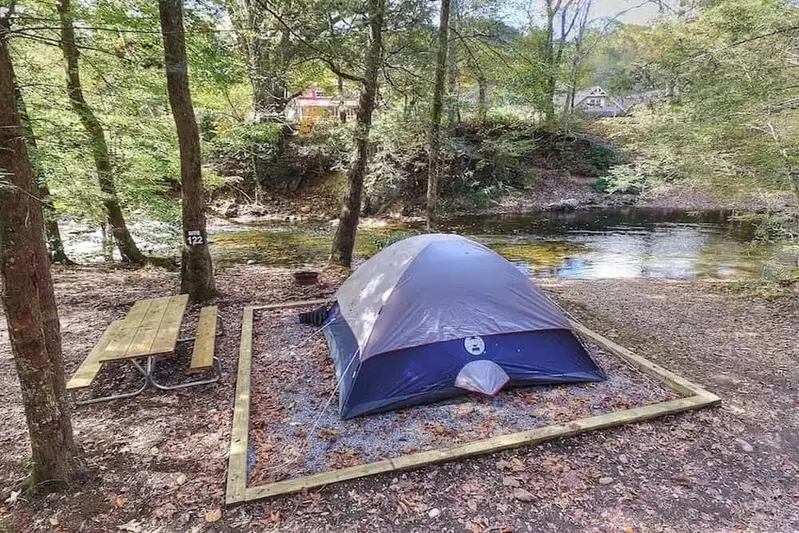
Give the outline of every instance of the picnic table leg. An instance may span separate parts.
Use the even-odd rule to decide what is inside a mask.
[[[102,397],[85,400],[76,401],[75,405],[85,405],[135,397],[142,393],[147,388],[150,383],[150,379],[149,372],[134,360],[129,360],[141,375],[142,373],[143,381],[141,386],[134,391],[110,395]]]
[[[221,378],[221,365],[220,360],[216,357],[214,357],[213,371],[210,377],[190,381],[174,385],[168,385],[157,382],[154,378],[155,363],[154,358],[148,358],[148,373],[150,383],[159,390],[167,391],[215,383]]]

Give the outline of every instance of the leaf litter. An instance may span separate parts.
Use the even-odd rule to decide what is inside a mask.
[[[588,349],[609,377],[604,382],[523,387],[503,391],[493,397],[471,394],[436,403],[371,415],[344,421],[338,415],[338,393],[334,369],[321,328],[299,323],[298,314],[306,309],[257,310],[254,319],[250,443],[256,459],[248,482],[256,485],[374,462],[416,452],[442,448],[672,399],[679,396],[659,382],[635,370],[617,357],[589,343]]]
[[[73,411],[73,426],[87,473],[65,493],[41,498],[19,497],[13,505],[0,506],[0,531],[53,532],[48,518],[58,516],[59,530],[98,533],[112,531],[169,532],[187,531],[398,532],[446,532],[613,531],[634,533],[705,531],[716,533],[799,531],[799,439],[799,345],[796,341],[799,298],[767,301],[736,296],[725,284],[706,281],[633,280],[549,281],[544,287],[587,326],[723,397],[722,406],[402,473],[379,475],[225,509],[218,523],[206,523],[204,514],[223,503],[242,307],[330,295],[345,274],[324,272],[319,286],[293,286],[290,270],[251,266],[218,270],[216,283],[222,294],[215,301],[227,334],[217,339],[217,355],[222,359],[223,377],[217,385],[168,393],[149,391],[134,400],[81,407]],[[110,321],[124,317],[135,300],[178,293],[176,273],[103,266],[53,267],[67,374],[73,373]],[[25,473],[29,451],[20,394],[3,317],[0,321],[0,401],[5,406],[0,434],[0,502],[10,497],[10,490]],[[520,487],[536,498],[525,503],[512,496]],[[186,319],[188,334],[200,308],[191,306]],[[111,505],[117,494],[126,500],[123,508]],[[600,477],[614,477],[614,484],[599,485]],[[746,452],[736,438],[751,444],[753,452]],[[433,520],[428,515],[433,507],[443,512]],[[185,484],[175,482],[184,473]]]

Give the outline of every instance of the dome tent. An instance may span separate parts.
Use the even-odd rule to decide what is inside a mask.
[[[404,239],[386,248],[361,265],[339,288],[324,331],[339,384],[340,416],[344,419],[442,399],[471,391],[494,394],[506,385],[601,381],[605,376],[572,331],[564,312],[514,265],[484,246],[459,236],[446,234],[427,234]]]

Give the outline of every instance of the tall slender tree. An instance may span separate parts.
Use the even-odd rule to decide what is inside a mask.
[[[34,168],[41,197],[43,201],[45,233],[51,260],[55,263],[71,263],[66,254],[58,225],[58,216],[50,190],[45,178],[32,162]],[[29,150],[38,150],[36,139],[27,111],[22,93],[15,83],[15,96],[23,130]]]
[[[577,85],[578,75],[583,62],[587,57],[590,52],[592,47],[598,42],[598,38],[594,40],[593,44],[586,45],[585,39],[593,0],[577,0],[576,5],[576,9],[578,13],[578,19],[576,31],[571,45],[572,53],[571,64],[567,89],[568,91],[563,111],[564,121],[564,128],[568,130],[571,115],[573,114],[577,89]]]
[[[355,150],[348,173],[349,192],[342,207],[337,230],[333,241],[330,262],[350,268],[351,264],[362,199],[363,184],[368,162],[369,139],[378,86],[378,75],[383,55],[383,43],[382,38],[386,5],[384,0],[368,0],[367,4],[369,40],[365,61],[364,75],[360,77],[351,76],[355,81],[359,81],[361,85],[354,135]]]
[[[428,228],[435,224],[439,187],[440,169],[441,119],[443,103],[445,78],[447,62],[450,4],[450,0],[442,0],[438,32],[438,46],[434,88],[429,136],[428,171],[426,214]]]
[[[461,0],[451,0],[448,38],[447,69],[446,93],[447,95],[447,129],[452,131],[460,120],[460,68],[458,53],[458,40],[454,38],[453,34],[457,35],[462,9]]]
[[[9,33],[8,19],[4,16],[0,21],[0,285],[12,352],[20,384],[32,451],[30,485],[48,490],[70,479],[73,474],[75,449],[65,388],[59,323],[47,249],[44,240],[44,224],[41,201],[28,154],[14,92],[14,73],[7,40]]]
[[[181,274],[181,292],[189,294],[191,300],[197,302],[209,299],[216,294],[212,262],[207,241],[204,190],[202,181],[199,133],[190,92],[183,20],[182,0],[159,0],[159,11],[165,54],[165,67],[169,100],[176,127],[179,143],[182,193],[182,222],[184,239],[182,249]]]
[[[146,258],[138,248],[127,227],[117,194],[110,154],[103,127],[84,97],[79,70],[79,50],[76,43],[70,0],[59,0],[57,8],[61,25],[61,39],[60,43],[65,62],[67,89],[70,102],[89,138],[102,196],[104,206],[114,239],[123,261],[143,264]]]

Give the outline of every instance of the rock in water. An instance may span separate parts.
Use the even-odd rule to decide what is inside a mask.
[[[548,204],[546,207],[547,210],[556,211],[573,211],[580,206],[580,201],[574,198],[569,198]]]

